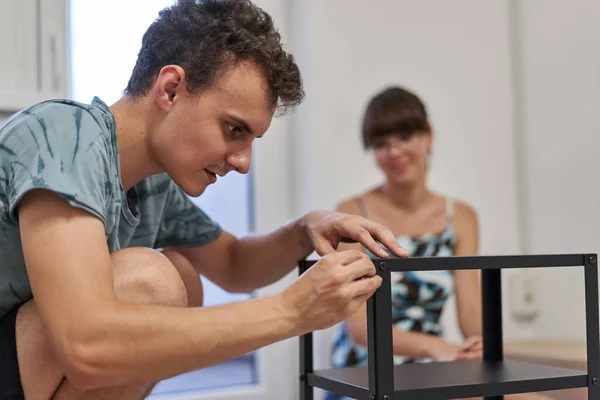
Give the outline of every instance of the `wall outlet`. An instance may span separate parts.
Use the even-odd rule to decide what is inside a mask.
[[[540,311],[540,298],[539,281],[536,271],[531,269],[522,269],[517,271],[508,278],[509,288],[509,307],[510,313],[515,320],[523,322],[531,322],[537,317]]]

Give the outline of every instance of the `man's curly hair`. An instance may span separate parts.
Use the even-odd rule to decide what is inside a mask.
[[[147,94],[163,66],[172,64],[179,65],[187,72],[187,89],[191,93],[208,88],[213,84],[217,76],[242,61],[252,61],[261,69],[268,83],[268,97],[278,116],[300,104],[304,96],[301,75],[292,55],[283,50],[280,36],[269,14],[247,0],[179,0],[176,4],[161,11],[158,17],[147,30],[143,37],[141,49],[126,89],[128,95],[135,97]]]

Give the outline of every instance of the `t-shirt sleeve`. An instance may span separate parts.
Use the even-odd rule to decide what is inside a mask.
[[[3,130],[0,145],[0,174],[4,174],[2,187],[10,209],[11,218],[17,221],[16,209],[19,202],[27,192],[36,189],[45,189],[56,193],[65,199],[70,205],[86,210],[105,222],[107,191],[109,187],[108,170],[109,157],[106,148],[106,138],[94,117],[83,108],[64,105],[48,105],[36,110],[26,111]]]
[[[197,206],[191,200],[172,180],[169,185],[169,191],[166,204],[155,245],[156,248],[161,248],[177,246],[186,247],[203,246],[212,242],[218,238],[222,231],[220,226],[207,215]]]

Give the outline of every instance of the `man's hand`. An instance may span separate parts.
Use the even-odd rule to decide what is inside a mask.
[[[355,250],[336,252],[326,255],[301,276],[294,284],[281,294],[286,312],[298,324],[298,328],[303,332],[325,329],[351,316],[381,285],[381,278],[377,276],[373,262],[364,254]]]
[[[302,219],[302,223],[317,253],[322,256],[330,253],[335,252],[340,242],[349,241],[359,242],[366,248],[376,255],[383,258],[388,257],[388,253],[376,242],[378,241],[382,244],[398,257],[406,257],[407,253],[397,242],[395,237],[391,230],[380,224],[368,220],[360,216],[353,215],[336,212],[314,211],[306,214]]]

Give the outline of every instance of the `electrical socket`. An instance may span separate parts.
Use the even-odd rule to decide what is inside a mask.
[[[540,302],[539,279],[536,279],[537,271],[530,269],[522,269],[517,271],[508,278],[509,288],[509,310],[514,319],[523,322],[532,322],[538,315],[540,311]]]

